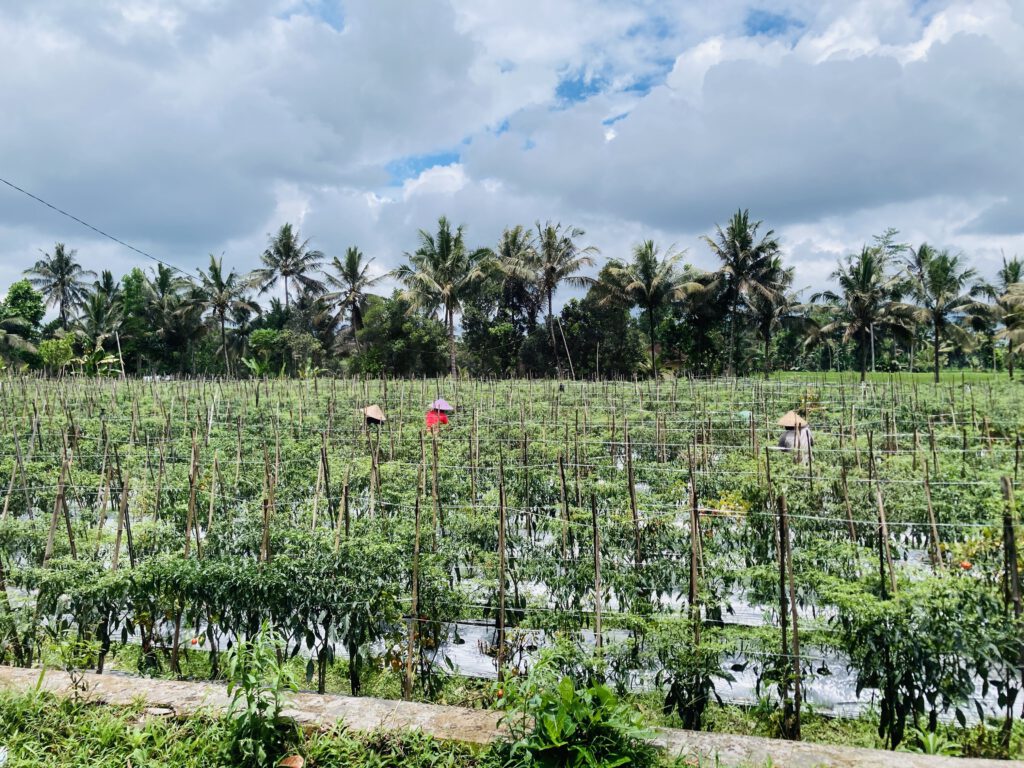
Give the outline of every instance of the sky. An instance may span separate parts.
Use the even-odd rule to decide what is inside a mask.
[[[992,276],[1001,260],[1024,251],[1024,0],[762,0],[516,0],[0,0],[0,177],[154,256],[193,273],[216,254],[242,273],[256,267],[269,234],[288,221],[330,257],[357,245],[381,274],[398,265],[441,214],[466,227],[469,246],[493,246],[506,226],[558,221],[585,229],[581,244],[600,248],[600,260],[628,257],[633,246],[645,239],[686,252],[686,261],[709,270],[715,261],[703,239],[741,207],[777,233],[800,288],[823,289],[838,259],[892,226],[907,243],[927,242],[964,253],[983,276]],[[0,184],[0,293],[56,241],[76,249],[84,267],[121,273],[154,263]]]

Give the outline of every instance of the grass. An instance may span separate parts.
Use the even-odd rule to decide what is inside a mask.
[[[843,383],[858,383],[860,378],[858,371],[783,371],[771,373],[770,378],[785,381]],[[1007,372],[997,372],[970,370],[958,370],[942,369],[939,384],[956,385],[963,383],[1010,383]],[[906,383],[931,384],[934,380],[933,371],[918,371],[911,372],[889,372],[879,371],[866,373],[865,380],[872,383],[887,383],[891,381]]]
[[[0,692],[0,746],[7,749],[5,768],[215,768],[233,765],[225,760],[228,732],[222,719],[208,714],[182,719],[148,714],[142,702],[126,707],[113,707],[63,698],[46,692],[15,693]],[[415,731],[360,734],[349,731],[340,725],[308,734],[300,749],[310,767],[331,766],[350,768],[498,768],[496,752],[438,740]],[[661,758],[659,768],[718,764],[716,759],[685,757],[673,759]]]
[[[221,719],[204,715],[180,719],[146,715],[144,706],[110,707],[72,701],[47,694],[18,694],[0,693],[0,741],[8,750],[7,768],[58,768],[124,768],[129,765],[138,768],[207,768],[231,764],[224,761],[226,730]],[[385,733],[357,735],[338,728],[309,735],[302,748],[311,766],[399,766],[403,768],[473,766],[482,758],[464,746],[441,742],[418,733]]]

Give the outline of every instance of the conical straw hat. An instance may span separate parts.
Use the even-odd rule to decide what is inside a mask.
[[[433,402],[430,407],[431,410],[448,411],[454,411],[454,409],[444,398],[439,398]]]
[[[362,409],[365,417],[373,419],[382,422],[386,421],[386,417],[382,410],[378,405],[374,404]]]
[[[790,410],[779,419],[777,423],[780,426],[790,428],[802,427],[807,425],[807,421],[802,418],[796,411]]]

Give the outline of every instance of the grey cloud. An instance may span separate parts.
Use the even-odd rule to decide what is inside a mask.
[[[714,65],[704,80],[703,103],[697,108],[659,87],[616,126],[616,139],[607,142],[594,107],[557,115],[529,134],[535,148],[521,150],[526,136],[515,131],[474,144],[466,159],[473,175],[501,175],[519,187],[558,191],[580,205],[670,228],[704,227],[739,206],[749,207],[780,223],[811,220],[830,214],[941,193],[967,196],[996,190],[1014,181],[1015,168],[1024,167],[1024,149],[1016,139],[1024,111],[1024,70],[1019,59],[977,35],[957,35],[947,44],[935,44],[927,59],[901,66],[895,59],[879,56],[811,63],[787,56],[777,66],[742,60]]]

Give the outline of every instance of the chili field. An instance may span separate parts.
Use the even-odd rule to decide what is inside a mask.
[[[896,378],[866,382],[808,375],[805,379],[596,382],[436,380],[174,381],[8,378],[0,384],[0,581],[0,654],[4,663],[31,666],[69,635],[92,645],[89,663],[99,671],[130,648],[138,674],[184,674],[188,659],[201,655],[216,678],[225,649],[269,620],[286,639],[286,655],[302,662],[310,689],[326,690],[336,666],[350,694],[366,693],[367,680],[389,680],[396,696],[440,700],[453,679],[505,679],[525,672],[540,652],[552,654],[574,678],[600,677],[624,695],[653,698],[670,724],[706,728],[715,709],[730,703],[757,708],[776,734],[798,739],[806,712],[869,717],[883,745],[895,748],[913,728],[981,727],[1001,754],[1011,755],[1022,704],[1021,533],[1014,487],[1021,477],[1024,388],[1001,378],[950,379],[938,385]],[[795,408],[809,421],[815,439],[809,451],[778,451],[778,417]],[[437,433],[424,430],[424,410],[438,396],[456,409]],[[477,683],[476,707],[499,704],[494,685]],[[366,425],[361,409],[376,403],[387,413],[383,425]]]

